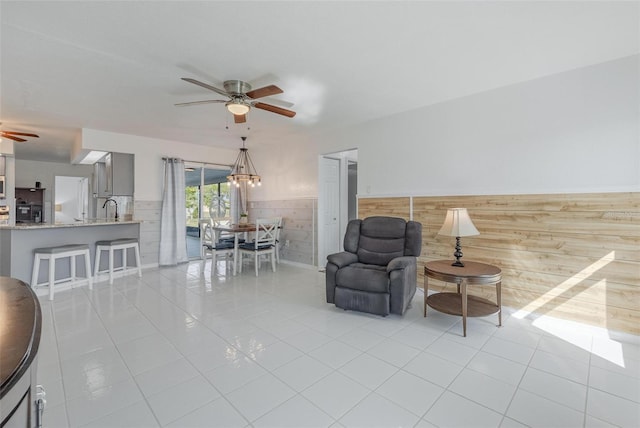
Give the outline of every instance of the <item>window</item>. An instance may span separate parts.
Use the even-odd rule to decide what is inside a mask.
[[[227,168],[222,166],[208,165],[185,163],[185,196],[187,247],[189,258],[196,258],[200,256],[199,239],[199,219],[204,218],[212,218],[220,222],[231,222],[232,193],[226,177],[231,171]]]

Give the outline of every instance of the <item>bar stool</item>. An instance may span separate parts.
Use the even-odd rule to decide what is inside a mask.
[[[117,270],[122,270],[124,275],[127,269],[127,250],[133,248],[135,253],[136,265],[138,272],[138,276],[142,277],[138,238],[122,238],[120,239],[96,241],[96,249],[94,271],[94,276],[97,278],[98,273],[109,272],[109,284],[113,284],[113,273]],[[109,268],[105,270],[99,270],[102,251],[108,251]],[[121,249],[122,253],[122,266],[114,269],[114,252]]]
[[[32,271],[31,286],[33,288],[40,286],[49,285],[49,300],[53,300],[54,296],[54,286],[56,282],[71,281],[71,285],[77,281],[76,256],[84,256],[85,266],[85,276],[91,290],[92,288],[92,280],[90,262],[90,255],[89,246],[85,244],[70,244],[61,246],[40,248],[34,249],[34,262]],[[63,278],[56,281],[55,276],[56,259],[70,258],[70,276],[67,278]],[[48,281],[41,284],[37,283],[39,275],[40,263],[43,260],[48,260],[49,264],[48,275]]]

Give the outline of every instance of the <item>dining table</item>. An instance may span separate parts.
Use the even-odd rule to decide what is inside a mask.
[[[236,224],[228,224],[226,225],[222,224],[214,225],[213,228],[216,232],[229,233],[233,234],[234,238],[233,266],[233,275],[235,276],[237,273],[237,268],[239,244],[239,237],[241,234],[245,234],[245,241],[247,238],[246,234],[252,232],[256,231],[256,223],[238,223]]]

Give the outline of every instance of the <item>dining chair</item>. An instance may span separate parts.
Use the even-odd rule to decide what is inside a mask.
[[[218,232],[217,237],[219,242],[228,242],[235,243],[235,234],[228,232]],[[226,217],[222,218],[216,218],[212,219],[213,225],[216,226],[227,226],[232,223],[230,217]],[[241,238],[238,238],[238,242],[241,243],[245,242],[245,239]]]
[[[204,254],[205,247],[205,243],[210,242],[211,238],[209,230],[207,226],[213,226],[213,220],[209,218],[200,218],[198,224],[199,228],[200,248],[200,258],[201,260],[205,259],[205,252]],[[208,234],[210,236],[204,236]]]
[[[207,258],[210,256],[212,261],[211,268],[211,274],[214,273],[217,265],[216,260],[218,256],[225,256],[227,260],[232,260],[234,252],[234,245],[233,241],[218,241],[216,231],[213,227],[213,219],[199,219],[200,229],[201,251],[201,257],[202,261],[201,266],[201,274],[203,273]]]
[[[272,271],[276,272],[276,238],[277,232],[280,226],[281,218],[269,218],[265,219],[257,219],[256,224],[255,239],[251,242],[246,242],[239,245],[239,271],[242,272],[243,263],[244,259],[244,255],[253,255],[254,259],[255,271],[256,276],[258,276],[259,266],[259,260],[262,255],[268,255],[271,259]]]

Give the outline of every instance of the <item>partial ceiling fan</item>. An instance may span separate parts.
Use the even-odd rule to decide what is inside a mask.
[[[28,140],[20,137],[28,137],[39,138],[38,134],[18,132],[8,131],[7,131],[0,130],[0,138],[5,138],[13,140],[17,142],[25,142]]]
[[[286,109],[254,100],[265,97],[282,93],[284,91],[275,85],[270,85],[253,90],[250,84],[239,80],[228,80],[223,83],[224,90],[215,87],[206,83],[190,78],[181,78],[185,81],[205,88],[229,98],[226,100],[206,100],[174,104],[177,106],[186,106],[213,103],[224,103],[227,108],[234,116],[235,123],[242,123],[246,122],[246,115],[252,107],[264,110],[291,118],[295,116],[296,112]]]

